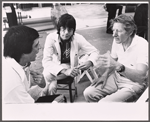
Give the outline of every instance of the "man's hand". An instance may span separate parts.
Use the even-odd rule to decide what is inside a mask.
[[[107,80],[107,76],[100,76],[102,77],[98,78],[92,82],[94,83],[91,84],[91,86],[95,86],[96,87],[101,84],[102,84],[101,88],[103,89],[105,87]]]
[[[63,73],[67,76],[75,77],[80,73],[78,68],[72,68],[74,69],[71,68],[69,69],[68,69]]]
[[[83,70],[81,71],[86,70],[92,66],[93,66],[93,63],[90,61],[86,61],[88,62],[84,62],[78,66],[78,69]]]
[[[37,85],[42,88],[44,88],[46,85],[46,83],[42,74],[38,72],[32,71],[30,71],[31,77],[32,75],[33,80],[31,80],[31,84],[33,85]]]
[[[48,90],[49,92],[49,86],[50,84],[49,83],[47,84],[46,85],[43,89],[41,95],[41,96],[45,96],[49,95],[48,92],[49,94]]]
[[[106,51],[108,52],[103,55],[101,55],[100,54],[99,59],[102,64],[101,66],[106,67],[117,67],[118,64],[117,61],[116,61],[111,57],[110,52],[111,51]]]

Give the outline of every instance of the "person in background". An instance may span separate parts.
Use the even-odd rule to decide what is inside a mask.
[[[138,5],[135,12],[134,17],[135,24],[136,24],[138,29],[137,30],[137,35],[138,35],[144,38],[148,41],[148,4],[138,4]]]
[[[60,17],[62,15],[67,13],[67,10],[59,3],[54,3],[52,8],[51,11],[51,18],[53,21],[55,25],[55,28],[57,28],[57,24]]]
[[[94,81],[89,87],[85,89],[84,94],[86,101],[91,102],[125,102],[130,98],[136,95],[144,90],[147,85],[146,78],[147,78],[148,64],[148,45],[147,41],[143,38],[136,35],[137,28],[132,17],[122,14],[121,14],[112,21],[112,27],[114,40],[113,41],[111,53],[111,55],[109,51],[105,54],[99,56],[100,67],[106,67],[106,71],[102,74],[102,76]]]
[[[2,64],[3,64],[2,71],[2,84],[3,102],[7,104],[14,104],[31,103],[35,103],[37,99],[35,100],[32,96],[31,92],[32,94],[34,91],[34,95],[38,98],[40,98],[40,96],[39,92],[36,92],[36,89],[30,89],[34,86],[35,86],[42,90],[46,85],[45,81],[42,74],[41,73],[30,70],[29,65],[30,67],[30,62],[35,61],[37,53],[38,53],[40,48],[39,41],[39,35],[37,31],[35,29],[21,25],[19,26],[14,26],[10,28],[7,32],[4,37],[4,45],[3,49],[4,49],[3,53]],[[51,96],[48,98],[51,99],[52,102],[57,96]]]
[[[117,16],[121,14],[122,14],[122,10],[123,6],[120,4],[114,4],[106,3],[104,6],[104,8],[108,13],[107,25],[106,29],[106,33],[111,34],[112,34],[112,30],[110,24],[111,26],[111,20],[115,18],[116,16],[117,9],[120,9],[118,11],[118,15]]]
[[[45,43],[43,54],[43,58],[42,62],[44,69],[43,73],[46,83],[46,88],[44,88],[43,93],[47,95],[49,94],[51,95],[56,94],[57,90],[57,80],[64,79],[68,77],[74,78],[74,77],[78,76],[79,72],[79,70],[86,70],[92,66],[96,64],[96,60],[98,56],[98,52],[96,48],[89,43],[83,36],[76,33],[75,34],[76,28],[76,22],[75,18],[71,15],[66,13],[62,15],[59,19],[57,27],[57,32],[50,33],[47,37]],[[82,65],[78,66],[78,61],[80,54],[85,55],[83,54],[87,54],[89,57],[86,62],[82,63]]]
[[[7,16],[9,28],[10,27],[18,25],[17,17],[14,5],[12,4],[14,3],[4,3],[3,6]]]

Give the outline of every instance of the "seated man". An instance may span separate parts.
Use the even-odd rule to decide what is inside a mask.
[[[4,56],[2,59],[2,65],[3,63],[2,72],[2,82],[3,88],[2,86],[3,93],[3,97],[4,103],[11,103],[9,104],[16,103],[32,103],[36,102],[36,100],[32,98],[32,93],[38,97],[40,97],[38,93],[32,89],[31,91],[31,87],[37,85],[41,89],[45,87],[46,85],[45,81],[42,74],[34,71],[30,71],[29,66],[30,62],[35,60],[36,56],[36,55],[39,51],[40,48],[39,43],[39,36],[38,32],[34,29],[24,26],[12,26],[5,35],[4,38]],[[50,95],[49,100],[53,101],[57,96],[51,96]],[[41,102],[41,99],[37,101]]]
[[[103,75],[89,86],[89,87],[85,89],[84,94],[86,101],[91,102],[99,102],[103,101],[112,102],[124,102],[129,98],[138,93],[142,91],[146,83],[146,81],[145,81],[148,68],[148,45],[147,41],[143,38],[136,35],[137,28],[132,18],[128,16],[122,14],[114,19],[112,24],[113,28],[113,34],[114,40],[112,45],[111,56],[109,51],[105,54],[104,55],[100,55],[99,59],[101,66],[106,67],[108,67],[107,68]]]
[[[84,37],[76,33],[75,34],[76,28],[76,23],[75,19],[72,15],[66,14],[65,14],[60,17],[60,18],[57,25],[57,32],[51,33],[47,36],[44,49],[43,58],[42,62],[44,69],[43,73],[46,83],[46,88],[44,88],[43,93],[44,94],[49,94],[51,95],[56,94],[57,86],[57,80],[63,79],[69,76],[73,77],[73,78],[77,76],[79,72],[79,70],[85,70],[94,65],[95,65],[97,56],[98,58],[98,53],[97,49],[88,42],[86,40]],[[80,53],[84,54],[88,54],[89,56],[88,60],[84,63],[78,67],[78,61],[79,55]]]

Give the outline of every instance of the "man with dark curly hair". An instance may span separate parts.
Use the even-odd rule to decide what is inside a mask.
[[[43,73],[46,83],[46,88],[44,88],[44,93],[47,94],[56,94],[57,86],[57,80],[64,79],[68,77],[72,78],[72,79],[79,75],[79,70],[85,70],[92,66],[96,64],[96,59],[98,55],[98,53],[97,49],[88,42],[83,36],[76,33],[75,34],[76,28],[76,21],[74,17],[72,15],[68,14],[63,14],[59,19],[57,25],[57,32],[51,33],[47,36],[43,53],[43,59],[42,61],[44,69]],[[78,68],[78,61],[80,53],[83,54],[87,54],[89,57],[86,62],[79,66]]]

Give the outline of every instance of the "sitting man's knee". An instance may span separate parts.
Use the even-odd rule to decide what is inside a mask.
[[[96,92],[92,87],[89,87],[85,89],[83,93],[86,101],[91,102],[98,102],[102,97],[102,95],[101,94]]]
[[[53,89],[57,88],[57,83],[54,83],[58,81],[52,81],[49,86],[49,89]]]
[[[49,86],[48,91],[48,95],[52,95],[56,94],[57,90],[57,84],[52,84],[52,82]]]
[[[86,88],[83,93],[84,97],[88,97],[91,92],[89,92],[89,88]]]
[[[50,73],[46,71],[43,71],[43,75],[46,82],[50,82],[56,79],[56,77]]]
[[[92,99],[94,95],[93,91],[91,91],[91,89],[89,87],[85,89],[83,93],[86,101],[90,102],[91,100],[89,99]]]

